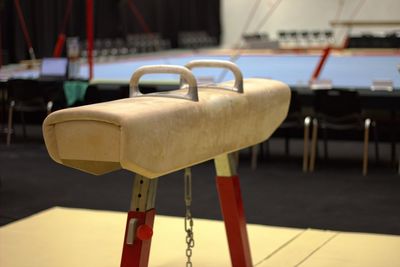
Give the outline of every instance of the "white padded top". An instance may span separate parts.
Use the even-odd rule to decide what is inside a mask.
[[[225,89],[207,88],[199,87],[199,102],[188,100],[146,95],[146,96],[129,98],[108,102],[66,109],[54,112],[47,117],[43,125],[44,139],[50,155],[57,162],[89,173],[100,174],[123,168],[150,178],[154,178],[213,158],[221,154],[232,152],[264,141],[276,130],[287,115],[290,98],[290,88],[281,82],[264,79],[244,79],[244,94]],[[219,85],[231,86],[234,82],[228,82]]]

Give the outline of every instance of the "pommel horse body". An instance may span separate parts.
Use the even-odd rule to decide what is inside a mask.
[[[132,195],[131,208],[128,214],[121,263],[121,267],[146,267],[148,263],[155,212],[154,207],[158,177],[214,158],[217,175],[216,179],[221,208],[225,224],[232,266],[249,267],[252,263],[238,178],[231,153],[264,141],[275,131],[287,115],[290,98],[290,90],[287,85],[277,81],[256,78],[244,79],[236,64],[224,61],[198,61],[189,62],[185,67],[169,65],[140,67],[132,76],[130,83],[131,98],[61,110],[48,115],[43,125],[45,144],[52,159],[61,164],[90,173],[98,175],[110,172],[122,168],[136,173]],[[142,95],[139,90],[138,84],[141,77],[150,73],[170,73],[179,74],[181,78],[181,89],[174,91]],[[233,72],[236,81],[198,86],[191,69],[200,67],[227,68]]]

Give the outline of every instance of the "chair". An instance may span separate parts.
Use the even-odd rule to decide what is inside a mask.
[[[307,48],[311,43],[311,35],[309,31],[303,30],[305,31],[302,31],[298,34],[301,36],[301,40],[304,46],[305,45]]]
[[[299,38],[298,33],[297,31],[291,31],[288,33],[289,37],[289,41],[294,45],[298,46],[298,40],[299,42],[298,36]]]
[[[328,90],[315,90],[315,101],[314,106],[315,112],[315,116],[312,121],[312,138],[311,145],[310,172],[314,171],[317,151],[318,131],[320,128],[323,134],[325,159],[328,159],[328,152],[327,139],[328,141],[327,131],[330,130],[344,131],[355,130],[364,131],[364,137],[363,166],[362,171],[363,175],[367,175],[368,169],[368,148],[370,127],[376,124],[369,118],[362,118],[359,96],[357,91],[344,90],[338,89],[330,89]]]
[[[27,112],[37,112],[44,111],[50,114],[53,106],[53,102],[49,100],[45,101],[47,97],[43,94],[38,85],[39,84],[37,80],[19,79],[10,79],[7,83],[9,106],[8,116],[7,133],[7,138],[6,143],[8,147],[11,142],[11,135],[13,131],[13,115],[14,111],[19,111],[21,116],[21,120],[24,138],[26,138],[26,127],[24,113]]]
[[[288,115],[285,121],[281,124],[280,129],[284,130],[285,144],[285,154],[289,156],[290,150],[290,138],[291,134],[294,130],[303,128],[303,172],[308,172],[309,144],[309,131],[311,123],[311,116],[305,116],[302,111],[301,106],[301,102],[298,94],[296,91],[292,91],[291,97],[291,101],[289,109]]]
[[[278,34],[278,39],[281,46],[283,46],[287,44],[289,36],[287,32],[285,31],[279,31]]]
[[[6,119],[5,117],[6,111],[6,88],[7,90],[6,82],[0,80],[0,118],[0,126],[2,131],[4,128],[5,123]]]
[[[121,84],[99,83],[94,83],[89,85],[86,91],[84,102],[86,104],[91,104],[109,101],[125,98],[129,97],[129,86]]]
[[[335,40],[333,31],[329,30],[325,30],[324,32],[323,30],[323,37],[325,41],[325,44],[329,45],[335,43]]]
[[[280,126],[278,131],[282,131],[285,139],[285,154],[289,156],[290,148],[290,139],[292,132],[303,127],[304,131],[303,138],[304,138],[303,145],[303,173],[308,171],[309,145],[309,132],[311,121],[311,117],[303,115],[301,108],[301,104],[300,99],[296,91],[291,91],[291,100],[289,108],[288,114],[285,120]],[[258,149],[258,145],[252,147],[251,154],[252,152],[251,166],[254,171],[257,167]]]

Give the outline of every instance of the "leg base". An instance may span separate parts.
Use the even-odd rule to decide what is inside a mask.
[[[148,265],[151,242],[151,235],[138,232],[139,231],[144,228],[146,231],[153,228],[154,219],[155,215],[155,209],[152,209],[144,212],[130,211],[128,214],[126,229],[123,247],[123,251],[121,261],[121,267],[147,267]]]

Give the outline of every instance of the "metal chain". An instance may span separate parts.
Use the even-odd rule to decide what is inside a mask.
[[[184,175],[184,196],[186,209],[184,222],[184,226],[186,234],[186,245],[187,243],[186,254],[187,259],[186,263],[186,267],[192,267],[193,265],[191,261],[192,253],[192,248],[194,247],[195,243],[193,235],[193,221],[191,212],[192,190],[192,182],[191,169],[189,168],[185,168]]]

